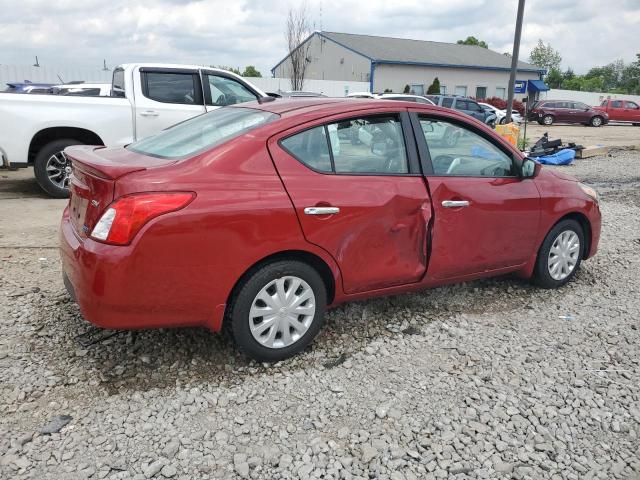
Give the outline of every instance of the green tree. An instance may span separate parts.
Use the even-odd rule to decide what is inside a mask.
[[[403,93],[408,94],[411,92],[411,89],[409,85],[407,83],[404,88]]]
[[[570,80],[574,78],[576,76],[571,68],[572,67],[568,67],[566,71],[562,73],[562,78],[563,82],[567,80]]]
[[[536,47],[531,52],[529,57],[531,62],[535,65],[545,68],[549,71],[554,68],[559,69],[562,58],[559,52],[552,48],[548,42],[546,47],[540,38]]]
[[[457,44],[466,45],[472,45],[479,46],[483,48],[488,49],[488,45],[485,41],[477,39],[475,36],[469,36],[464,40],[459,40],[458,39]]]
[[[545,80],[546,80],[547,85],[551,88],[557,89],[561,88],[563,79],[562,74],[560,70],[556,68],[552,68],[548,73]]]
[[[440,92],[440,83],[438,77],[435,77],[433,83],[429,86],[427,90],[427,94],[439,94]]]
[[[262,77],[261,72],[256,69],[253,65],[248,65],[250,66],[245,67],[244,71],[242,74],[243,77]]]

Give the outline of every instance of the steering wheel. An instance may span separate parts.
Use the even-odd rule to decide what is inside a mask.
[[[460,165],[461,161],[462,160],[458,157],[457,157],[453,159],[453,160],[450,164],[447,170],[446,174],[453,174],[455,170]]]

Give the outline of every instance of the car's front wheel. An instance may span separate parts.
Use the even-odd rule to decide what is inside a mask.
[[[234,341],[238,348],[250,357],[258,361],[270,362],[279,361],[290,357],[302,351],[316,336],[323,324],[327,301],[326,286],[316,270],[307,264],[296,260],[283,260],[263,265],[247,277],[239,287],[234,295],[227,320]]]
[[[595,116],[591,118],[590,122],[591,126],[596,127],[600,127],[603,123],[603,118],[599,116]]]
[[[544,288],[557,288],[567,283],[574,276],[580,265],[585,246],[584,232],[578,221],[567,219],[556,224],[547,235],[540,248],[537,259],[533,279],[536,284]]]
[[[71,162],[64,153],[64,149],[69,146],[83,144],[83,142],[72,139],[58,139],[50,142],[42,147],[38,152],[35,158],[34,165],[34,171],[37,182],[43,190],[53,197],[58,198],[65,198],[69,196],[69,183],[71,172]]]
[[[545,125],[549,126],[553,124],[554,122],[554,117],[551,115],[545,115],[542,120],[542,123]]]

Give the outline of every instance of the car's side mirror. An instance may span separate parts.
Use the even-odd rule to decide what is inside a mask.
[[[535,178],[539,173],[541,169],[541,164],[530,158],[526,158],[522,161],[521,168],[521,178],[525,179],[526,178]]]

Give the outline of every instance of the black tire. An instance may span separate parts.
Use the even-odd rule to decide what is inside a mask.
[[[57,198],[66,198],[70,195],[68,188],[62,188],[53,181],[49,176],[47,172],[47,164],[49,160],[53,155],[63,151],[66,147],[74,145],[82,145],[84,142],[72,139],[59,139],[48,143],[39,150],[35,158],[34,165],[34,171],[37,182],[42,189],[51,196]]]
[[[592,117],[589,123],[593,127],[599,127],[603,125],[603,119],[601,116],[597,116],[597,115],[593,117]]]
[[[577,221],[571,219],[567,219],[561,221],[555,225],[547,235],[540,248],[536,262],[532,279],[535,284],[543,288],[551,289],[560,287],[571,280],[578,270],[584,253],[585,245],[585,241],[583,229]],[[575,266],[568,276],[560,280],[554,279],[549,272],[548,261],[549,255],[553,244],[559,235],[567,231],[572,231],[576,233],[580,242],[578,255]]]
[[[640,123],[633,123],[633,126],[640,126]]]
[[[230,303],[230,309],[226,320],[228,329],[237,348],[249,357],[259,362],[274,362],[286,359],[298,353],[308,346],[320,330],[324,322],[327,300],[326,287],[321,277],[316,270],[307,264],[296,260],[281,260],[263,265],[247,276],[237,288]],[[272,348],[262,345],[254,338],[250,328],[250,311],[255,298],[261,290],[271,282],[284,276],[295,276],[305,281],[311,289],[315,298],[315,313],[313,319],[306,332],[293,344],[279,348]]]
[[[546,115],[542,118],[542,122],[541,124],[549,126],[553,124],[555,120],[553,116],[554,115]]]

